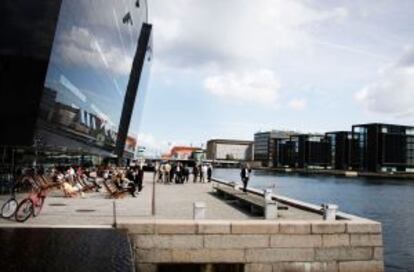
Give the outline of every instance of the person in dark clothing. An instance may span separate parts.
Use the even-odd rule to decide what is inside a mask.
[[[212,167],[209,163],[207,171],[207,178],[208,182],[211,182],[212,174]]]
[[[190,171],[188,167],[187,166],[183,166],[183,167],[184,180],[187,184],[189,180]]]
[[[143,188],[143,181],[144,171],[142,166],[138,166],[135,173],[136,173],[134,181],[136,188],[137,186],[138,192],[141,192]]]
[[[247,193],[247,187],[250,176],[251,170],[249,165],[247,163],[241,170],[241,174],[240,172],[242,183],[243,181],[243,192]]]
[[[193,182],[196,183],[197,181],[199,170],[198,166],[195,164],[193,167]]]

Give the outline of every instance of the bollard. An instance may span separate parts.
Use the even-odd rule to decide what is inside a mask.
[[[267,201],[266,199],[265,206],[265,218],[266,220],[277,219],[278,215],[277,202],[273,201]]]
[[[268,188],[264,190],[264,196],[266,201],[272,201],[272,189],[270,188]]]
[[[206,209],[206,204],[203,202],[194,202],[193,205],[193,219],[205,219]]]
[[[321,207],[322,207],[323,215],[323,219],[326,220],[336,220],[336,212],[338,208],[338,206],[334,204],[322,204]]]

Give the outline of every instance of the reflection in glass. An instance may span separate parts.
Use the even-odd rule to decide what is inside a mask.
[[[121,1],[104,0],[98,1],[87,0],[83,1],[77,1],[63,0],[62,4],[45,82],[38,123],[40,129],[48,131],[110,151],[114,148],[127,85],[142,23],[146,21],[146,1],[140,1],[140,5],[136,6],[136,1],[127,0]],[[137,140],[130,136],[128,145],[128,149],[134,151],[131,144]],[[143,107],[141,96],[136,104]]]

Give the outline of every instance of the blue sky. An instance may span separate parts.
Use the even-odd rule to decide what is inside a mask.
[[[150,4],[150,20],[154,26],[153,46],[154,52],[149,83],[139,132],[140,143],[153,153],[164,152],[170,144],[200,145],[210,138],[252,139],[254,133],[260,130],[279,129],[296,130],[304,132],[321,132],[349,129],[352,124],[377,121],[414,125],[414,27],[414,2],[385,0],[365,1],[227,0],[177,0],[173,1],[153,0]]]

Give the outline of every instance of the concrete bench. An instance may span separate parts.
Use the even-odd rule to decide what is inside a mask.
[[[225,186],[216,186],[215,188],[217,193],[223,196],[227,199],[233,199],[238,201],[251,207],[250,208],[251,213],[257,213],[264,214],[266,206],[266,203],[263,197],[256,195],[242,192],[233,188]]]

